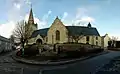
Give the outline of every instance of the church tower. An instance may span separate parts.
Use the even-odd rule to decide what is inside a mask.
[[[26,25],[26,26],[29,30],[30,31],[30,35],[32,35],[32,34],[36,29],[37,31],[37,22],[35,25],[34,20],[32,9],[32,7],[31,7],[29,15],[28,21]]]

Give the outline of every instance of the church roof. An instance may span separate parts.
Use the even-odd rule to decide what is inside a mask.
[[[66,26],[66,27],[68,30],[68,34],[69,36],[80,35],[91,35],[100,36],[100,35],[97,30],[96,28],[91,27],[91,28],[83,26]]]
[[[40,29],[33,32],[31,37],[33,37],[31,38],[37,37],[38,34],[42,36],[42,37],[47,36],[47,31],[48,33],[49,28],[43,28],[45,29]]]
[[[68,34],[69,36],[80,35],[91,35],[100,36],[100,35],[96,28],[92,27],[91,28],[83,26],[66,26],[66,27],[68,30]],[[48,33],[49,28],[43,28],[45,29],[41,29],[34,31],[31,37],[34,38],[32,37],[37,37],[37,36],[39,33],[42,37],[47,36],[47,31]]]

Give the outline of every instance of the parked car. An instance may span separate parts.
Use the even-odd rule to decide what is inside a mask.
[[[16,48],[18,51],[23,48],[21,46],[17,46]]]

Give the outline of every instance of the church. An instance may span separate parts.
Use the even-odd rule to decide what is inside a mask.
[[[37,25],[38,24],[34,23],[34,19],[33,15],[32,8],[31,8],[29,16],[28,21],[26,24],[27,27],[30,28],[31,28],[30,33],[31,33],[30,35],[30,39],[28,40],[28,44],[32,44],[38,42],[40,42],[42,44],[49,44],[64,43],[75,43],[73,42],[88,44],[100,46],[105,47],[107,47],[107,42],[109,41],[108,35],[107,34],[104,36],[100,36],[99,32],[98,31],[94,26],[93,28],[90,22],[89,22],[87,26],[64,26],[66,25],[62,23],[58,16],[55,19],[49,28],[40,29],[39,30]],[[106,44],[104,44],[105,42]]]

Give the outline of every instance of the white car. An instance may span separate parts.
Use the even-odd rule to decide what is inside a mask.
[[[23,48],[21,46],[17,46],[16,49],[19,50]]]

